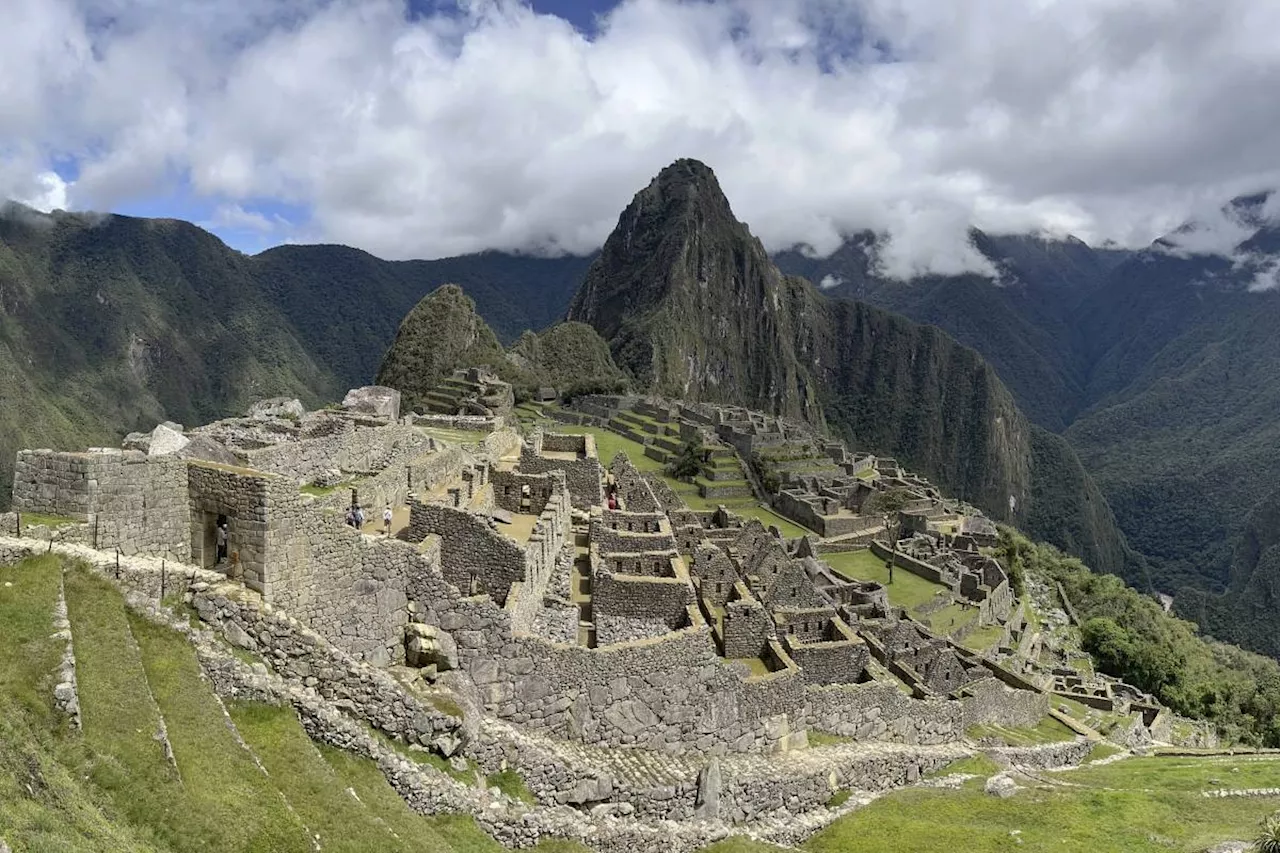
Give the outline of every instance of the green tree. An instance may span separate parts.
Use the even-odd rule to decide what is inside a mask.
[[[868,500],[869,507],[864,507],[864,514],[878,514],[883,517],[890,553],[886,562],[889,584],[894,582],[894,564],[896,560],[896,544],[900,531],[900,512],[912,499],[910,493],[900,487],[874,493]]]
[[[670,476],[684,480],[692,480],[704,472],[706,465],[706,460],[700,445],[696,442],[690,441],[683,446],[679,454],[667,467],[667,472]]]

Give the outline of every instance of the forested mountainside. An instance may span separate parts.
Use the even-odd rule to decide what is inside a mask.
[[[527,330],[507,352],[477,309],[476,302],[456,284],[442,286],[425,297],[402,320],[394,342],[383,359],[377,375],[377,382],[400,390],[404,409],[424,408],[427,394],[456,369],[485,366],[513,385],[517,399],[528,399],[539,387],[551,387],[565,394],[620,391],[625,379],[610,356],[608,346],[591,327],[581,323],[561,322],[539,334]]]
[[[1249,604],[1268,583],[1265,565],[1238,546],[1249,534],[1249,517],[1256,508],[1263,516],[1280,468],[1280,348],[1273,330],[1280,324],[1280,294],[1271,288],[1280,257],[1280,230],[1262,214],[1265,195],[1233,200],[1226,212],[1253,233],[1225,256],[1180,251],[1177,232],[1139,252],[1094,250],[1079,242],[973,234],[974,244],[1001,274],[997,281],[979,276],[921,278],[907,283],[880,279],[873,272],[874,240],[865,234],[854,237],[829,258],[814,259],[797,250],[776,256],[781,268],[836,285],[825,292],[855,296],[937,325],[979,350],[1009,385],[1022,408],[1040,425],[1063,434],[1095,479],[1132,547],[1150,558],[1150,584],[1176,594],[1179,610],[1193,616],[1205,614],[1205,626],[1226,638],[1265,650],[1280,625]],[[1190,589],[1217,593],[1230,589],[1227,599],[1207,599]]]
[[[0,216],[0,381],[4,404],[0,406],[0,491],[7,503],[15,451],[22,446],[75,447],[98,443],[117,445],[124,432],[149,427],[166,418],[188,423],[202,423],[244,407],[254,399],[283,392],[313,404],[336,395],[340,384],[333,370],[315,359],[284,317],[262,293],[248,261],[208,233],[186,222],[72,214],[43,215],[11,205]]]
[[[371,381],[404,316],[426,295],[444,283],[457,284],[467,292],[501,343],[512,344],[525,330],[540,331],[563,318],[564,309],[590,263],[590,258],[577,257],[543,258],[490,252],[430,261],[384,261],[362,251],[341,245],[280,246],[250,258],[254,274],[269,298],[286,315],[302,340],[349,387]]]
[[[14,203],[0,208],[0,401],[0,504],[8,504],[14,453],[21,446],[79,447],[95,444],[116,445],[127,431],[152,428],[161,419],[197,424],[242,411],[252,400],[277,394],[297,396],[310,406],[339,397],[346,388],[371,382],[403,316],[425,295],[448,281],[463,285],[502,340],[513,341],[526,329],[542,329],[558,320],[590,259],[520,257],[493,252],[436,261],[387,262],[342,246],[283,246],[250,258],[231,249],[213,235],[187,222],[92,214],[42,214]]]
[[[570,306],[568,317],[592,324],[609,343],[616,361],[643,388],[686,399],[742,404],[826,426],[856,447],[896,455],[958,496],[974,502],[1000,518],[1035,523],[1036,534],[1074,548],[1097,566],[1133,575],[1132,556],[1087,475],[1060,437],[1037,431],[1016,407],[1013,397],[985,360],[941,331],[869,305],[827,297],[805,279],[782,274],[750,230],[735,217],[711,170],[698,161],[682,160],[663,170],[627,207]]]

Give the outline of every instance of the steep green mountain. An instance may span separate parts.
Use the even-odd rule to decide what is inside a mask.
[[[423,404],[427,393],[456,368],[484,365],[496,369],[504,362],[505,354],[495,335],[476,311],[475,302],[456,285],[446,284],[425,297],[404,317],[392,345],[386,353],[376,379],[377,384],[393,387],[401,392],[403,409],[419,409]]]
[[[310,404],[335,397],[341,386],[334,373],[312,356],[256,284],[249,261],[206,232],[182,221],[57,213],[50,217],[13,204],[0,211],[0,460],[0,493],[8,499],[14,453],[20,446],[82,446],[87,443],[117,444],[124,431],[151,427],[162,418],[197,424],[241,409],[255,398],[277,394],[297,395]]]
[[[426,295],[444,283],[458,284],[471,298],[500,341],[511,343],[525,330],[546,328],[561,318],[591,259],[579,257],[542,258],[493,252],[429,261],[385,261],[357,249],[336,245],[286,246],[269,250],[251,258],[253,274],[273,303],[286,315],[305,344],[349,387],[367,383],[377,370],[383,355],[394,339],[401,319]]]
[[[876,237],[865,233],[850,237],[837,251],[822,259],[795,248],[774,255],[780,269],[822,285],[828,297],[859,299],[903,314],[916,321],[939,326],[960,342],[981,352],[1014,394],[1021,408],[1033,421],[1055,432],[1064,429],[1081,406],[1086,378],[1076,354],[1077,344],[1072,315],[1078,304],[1103,284],[1111,269],[1126,256],[1122,253],[1096,251],[1074,238],[1063,241],[1027,236],[995,236],[972,230],[972,244],[1000,274],[997,283],[981,275],[921,276],[905,282],[883,277],[875,270]]]
[[[783,275],[745,225],[736,220],[711,170],[697,161],[681,160],[661,172],[627,207],[570,306],[569,319],[590,323],[609,341],[615,360],[645,388],[688,399],[739,404],[824,424],[858,447],[891,453],[938,481],[946,490],[984,507],[996,517],[1034,523],[1036,534],[1072,548],[1100,567],[1134,574],[1129,553],[1102,500],[1061,438],[1033,428],[990,366],[974,351],[958,344],[943,331],[855,301],[828,298],[803,278]]]
[[[1096,401],[1068,430],[1066,435],[1098,478],[1124,527],[1159,568],[1159,585],[1172,592],[1190,586],[1215,593],[1230,588],[1228,600],[1217,603],[1220,616],[1205,623],[1210,629],[1253,647],[1273,648],[1280,621],[1274,610],[1266,625],[1258,623],[1259,602],[1277,581],[1264,552],[1232,556],[1232,542],[1253,537],[1258,518],[1267,518],[1280,467],[1280,343],[1274,334],[1280,319],[1280,292],[1257,289],[1255,276],[1280,259],[1280,230],[1269,226],[1236,249],[1238,261],[1216,256],[1175,257],[1158,244],[1116,270],[1107,288],[1082,306],[1080,326],[1092,348],[1091,395]],[[1192,615],[1200,609],[1201,597],[1179,593],[1178,608]]]
[[[254,399],[281,393],[314,405],[337,398],[347,388],[371,382],[403,316],[426,294],[448,280],[461,283],[503,340],[515,340],[526,328],[543,329],[558,320],[590,259],[521,257],[494,252],[436,261],[391,262],[342,246],[283,246],[248,258],[191,223],[96,214],[42,214],[13,203],[0,209],[0,497],[0,506],[7,505],[15,450],[25,446],[79,447],[96,444],[116,445],[125,433],[169,419],[193,425],[240,412]]]
[[[517,400],[528,399],[538,387],[549,386],[567,394],[620,391],[626,381],[610,356],[607,344],[589,325],[570,322],[558,324],[539,335],[527,330],[507,353],[478,311],[475,301],[458,286],[448,283],[425,297],[404,317],[394,341],[384,357],[376,381],[401,391],[403,408],[420,409],[427,393],[456,368],[486,366],[513,385]]]
[[[508,369],[523,371],[531,385],[552,387],[568,396],[586,393],[617,393],[626,385],[626,377],[613,361],[607,342],[589,325],[576,322],[561,322],[539,334],[527,330],[512,346],[507,355]]]
[[[1176,248],[1180,238],[1198,227],[1192,223],[1140,253],[1091,249],[1080,242],[972,234],[973,244],[1000,272],[997,281],[978,276],[925,277],[899,283],[874,274],[875,238],[858,234],[827,259],[796,251],[778,254],[779,266],[829,285],[826,294],[864,299],[942,328],[984,354],[1035,423],[1063,434],[1098,486],[1067,491],[1091,498],[1060,507],[1065,543],[1078,542],[1106,518],[1109,507],[1133,548],[1150,558],[1145,574],[1152,586],[1177,595],[1177,608],[1220,635],[1274,654],[1280,618],[1267,615],[1276,576],[1264,554],[1249,554],[1233,543],[1250,540],[1252,519],[1264,518],[1280,469],[1280,345],[1273,331],[1280,325],[1280,293],[1267,287],[1280,261],[1280,229],[1265,217],[1266,195],[1235,199],[1225,212],[1254,234],[1224,255],[1189,254]],[[1068,451],[1042,437],[1037,455],[1059,457]],[[1074,458],[1053,466],[1064,472],[1076,470]],[[1202,593],[1230,592],[1220,600]],[[1139,581],[1143,573],[1130,570],[1129,579]]]

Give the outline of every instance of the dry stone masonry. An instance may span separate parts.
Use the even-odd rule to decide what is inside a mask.
[[[971,751],[965,731],[975,725],[1031,726],[1049,710],[1051,687],[1080,696],[1080,683],[1050,684],[1010,661],[1034,646],[1001,565],[982,551],[994,535],[982,518],[887,460],[853,454],[784,422],[736,409],[593,396],[560,415],[640,431],[645,439],[702,441],[713,484],[728,468],[764,484],[778,478],[773,506],[816,532],[797,540],[726,509],[693,510],[659,477],[641,474],[624,453],[602,465],[593,437],[535,429],[525,436],[506,425],[506,389],[488,374],[463,372],[442,385],[435,415],[400,415],[398,394],[385,388],[354,389],[339,407],[311,413],[284,397],[260,402],[247,415],[188,430],[176,424],[125,441],[133,449],[19,453],[14,510],[61,517],[66,523],[43,531],[65,555],[85,559],[156,610],[162,592],[184,595],[205,626],[191,635],[219,692],[293,703],[313,737],[371,756],[415,809],[473,813],[502,842],[525,847],[545,836],[579,839],[603,850],[690,850],[738,829],[785,844],[796,841],[834,816],[825,805],[837,789],[872,792],[907,783]],[[940,585],[940,601],[977,610],[977,624],[1003,626],[1005,655],[978,656],[891,603],[882,584],[837,573],[824,557],[857,548]],[[539,800],[526,807],[404,761],[356,723],[374,727],[404,745],[469,759],[489,773],[515,768]],[[861,514],[875,495],[893,488],[908,493],[896,520]],[[57,689],[60,707],[76,715],[74,658],[71,637]],[[1036,766],[1080,759],[1090,744],[1080,742],[1025,757]],[[0,558],[11,559],[39,548],[31,539],[0,539]],[[218,650],[221,643],[261,656],[255,669]],[[1142,731],[1169,728],[1154,707]],[[1145,714],[1149,697],[1133,697],[1126,706]]]

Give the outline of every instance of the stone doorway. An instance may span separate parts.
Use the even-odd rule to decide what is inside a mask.
[[[199,538],[192,542],[192,551],[198,565],[205,569],[214,569],[217,564],[217,526],[221,524],[228,524],[228,531],[230,535],[230,528],[228,516],[224,513],[210,512],[202,512],[199,527]]]

